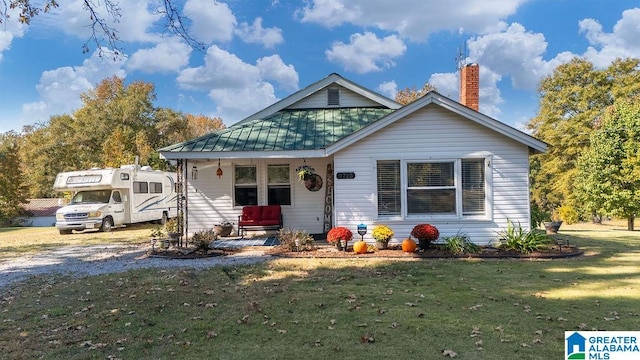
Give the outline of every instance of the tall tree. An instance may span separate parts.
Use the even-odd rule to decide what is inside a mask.
[[[428,83],[425,83],[422,88],[418,90],[415,86],[410,88],[406,88],[397,92],[395,97],[395,101],[403,105],[408,104],[420,98],[425,95],[430,91],[437,91],[436,87]]]
[[[621,99],[607,110],[590,137],[590,146],[578,162],[578,177],[575,185],[577,198],[584,203],[589,210],[595,213],[601,212],[628,219],[628,230],[633,230],[635,214],[640,213],[640,104],[636,101]]]
[[[56,194],[52,188],[57,172],[86,168],[96,166],[95,162],[85,163],[79,153],[87,151],[78,139],[72,126],[74,119],[68,115],[57,115],[51,117],[47,124],[40,124],[24,128],[19,151],[22,169],[29,192],[31,198],[52,197]]]
[[[0,135],[0,223],[8,223],[10,219],[20,214],[21,210],[21,205],[27,202],[27,189],[23,181],[24,179],[21,171],[18,153],[19,142],[18,135],[14,132],[9,132]]]
[[[168,109],[154,107],[155,91],[153,84],[137,81],[125,86],[123,79],[114,77],[104,80],[92,90],[81,95],[83,106],[72,115],[53,116],[48,123],[25,128],[22,143],[21,158],[31,197],[50,197],[55,196],[52,186],[58,172],[99,167],[118,167],[125,164],[131,164],[137,156],[141,165],[149,165],[156,169],[167,169],[167,163],[159,157],[156,150],[165,146],[192,138],[224,127],[221,119],[202,116],[187,115]]]
[[[212,118],[202,115],[198,115],[186,114],[187,132],[190,138],[202,136],[221,129],[225,127],[221,118],[217,117]]]
[[[577,159],[589,148],[589,135],[606,107],[612,104],[616,98],[628,96],[638,91],[636,85],[640,80],[640,73],[638,69],[638,59],[616,60],[608,69],[598,70],[589,61],[576,58],[570,62],[559,66],[553,74],[543,79],[539,85],[540,101],[538,114],[528,124],[528,128],[532,130],[533,135],[551,145],[547,153],[533,156],[531,160],[532,200],[545,210],[550,211],[564,204],[579,208],[580,206],[574,195],[574,187],[577,170]]]

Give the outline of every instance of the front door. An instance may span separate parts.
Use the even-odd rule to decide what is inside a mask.
[[[125,220],[125,210],[120,191],[114,190],[112,193],[109,206],[112,214],[115,226],[119,226],[124,224]]]

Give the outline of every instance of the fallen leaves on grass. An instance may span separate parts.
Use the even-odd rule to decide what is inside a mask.
[[[364,344],[365,343],[371,343],[375,342],[375,338],[371,335],[367,333],[362,336],[361,335],[360,342]]]
[[[452,358],[457,357],[457,353],[452,350],[446,349],[444,350],[442,350],[442,355],[445,357],[450,357]]]

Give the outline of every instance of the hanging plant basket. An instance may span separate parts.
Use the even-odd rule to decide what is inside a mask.
[[[306,165],[297,166],[296,171],[298,175],[299,181],[304,181],[309,179],[309,176],[315,174],[315,169],[305,164]]]

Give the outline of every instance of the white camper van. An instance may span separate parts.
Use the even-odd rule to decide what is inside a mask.
[[[69,234],[74,230],[99,229],[106,232],[110,231],[112,227],[141,222],[154,221],[165,221],[169,218],[177,217],[177,198],[175,182],[175,173],[152,170],[149,166],[141,167],[137,165],[125,165],[119,168],[94,169],[61,173],[57,175],[53,188],[58,191],[73,192],[73,197],[68,205],[61,208],[56,212],[56,226],[61,234]]]

